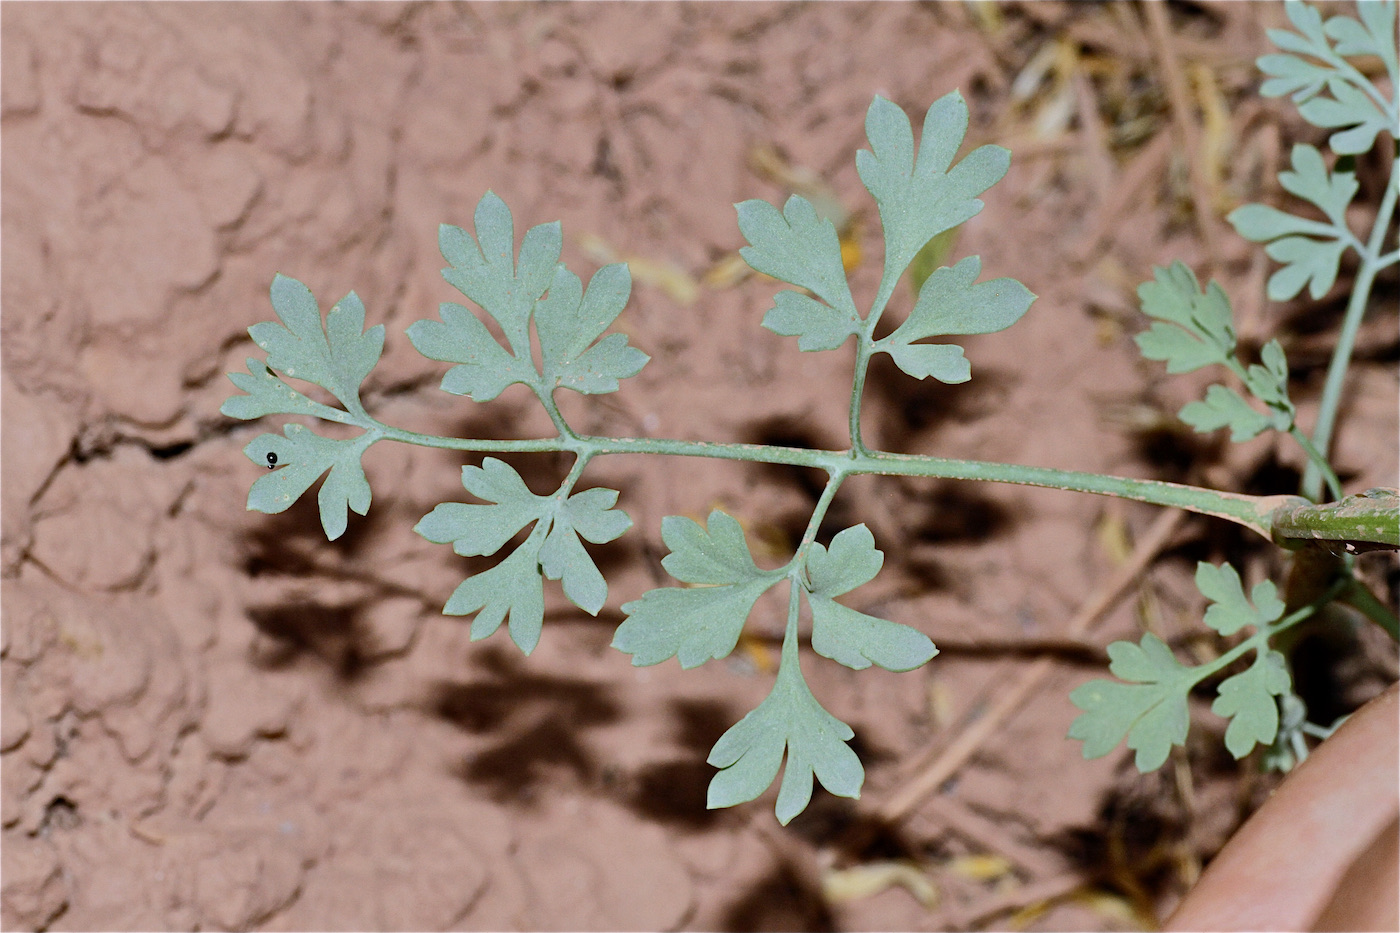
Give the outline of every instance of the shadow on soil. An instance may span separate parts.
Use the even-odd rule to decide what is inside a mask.
[[[970,423],[992,415],[1010,398],[1015,378],[990,367],[978,367],[971,382],[950,386],[932,379],[915,380],[899,370],[886,354],[876,354],[871,362],[866,384],[871,393],[870,409],[879,411],[881,421],[874,442],[882,449],[898,452],[911,450],[916,439],[948,423]]]
[[[465,759],[456,771],[463,780],[481,787],[496,801],[530,805],[538,786],[558,786],[561,772],[587,788],[601,782],[601,767],[586,743],[587,729],[616,721],[621,712],[610,688],[592,681],[543,673],[502,648],[491,646],[474,653],[472,679],[462,682],[441,682],[430,690],[427,711],[467,732],[490,737],[486,747]]]
[[[729,811],[707,809],[708,785],[716,770],[705,761],[712,747],[736,719],[736,712],[723,702],[683,699],[669,702],[675,738],[680,750],[674,757],[642,766],[628,778],[621,794],[621,801],[640,816],[680,830],[697,831],[713,829],[722,822],[730,822]]]
[[[1095,822],[1045,840],[1061,852],[1088,884],[1096,884],[1119,893],[1147,916],[1155,915],[1157,905],[1170,894],[1180,895],[1189,883],[1185,866],[1211,857],[1219,844],[1245,817],[1244,799],[1227,806],[1230,812],[1216,812],[1210,822],[1230,824],[1216,829],[1214,843],[1200,836],[1202,814],[1190,812],[1183,801],[1170,765],[1150,774],[1140,776],[1127,758],[1116,785],[1101,798]],[[1226,753],[1219,736],[1212,736],[1192,753],[1196,781],[1238,776],[1241,766]]]
[[[285,513],[260,517],[245,537],[243,571],[248,578],[276,580],[277,599],[262,603],[255,601],[245,610],[249,620],[269,641],[258,649],[252,663],[264,669],[284,669],[311,658],[328,666],[340,680],[353,681],[384,656],[363,615],[372,602],[385,594],[368,589],[361,598],[346,600],[327,596],[331,586],[362,582],[363,574],[356,569],[365,555],[373,552],[386,524],[398,518],[382,511],[364,518],[352,515],[346,533],[333,543],[325,540],[314,495],[307,493]],[[420,593],[405,589],[390,595],[405,595],[431,605]]]
[[[809,931],[823,933],[837,929],[835,919],[813,883],[791,864],[781,861],[764,876],[753,883],[746,894],[729,906],[719,929],[736,933],[750,933],[754,931]]]

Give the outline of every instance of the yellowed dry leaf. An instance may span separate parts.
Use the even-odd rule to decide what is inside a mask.
[[[699,297],[700,285],[694,277],[675,263],[654,260],[634,254],[620,252],[600,236],[593,234],[582,234],[575,239],[578,244],[592,260],[603,263],[626,262],[633,280],[659,289],[673,301],[683,306],[691,306]]]
[[[1011,862],[1004,857],[992,854],[980,854],[955,857],[943,865],[944,870],[952,874],[965,879],[979,882],[996,880],[1011,873],[1013,869]]]
[[[825,900],[831,904],[845,903],[870,897],[894,886],[903,886],[925,909],[932,909],[939,902],[939,892],[934,882],[915,865],[909,862],[884,861],[868,863],[845,869],[831,869],[822,874],[822,890]]]

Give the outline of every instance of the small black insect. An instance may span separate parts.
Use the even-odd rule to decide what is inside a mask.
[[[266,455],[266,459],[269,470],[273,469],[279,460],[275,452],[268,452]]]

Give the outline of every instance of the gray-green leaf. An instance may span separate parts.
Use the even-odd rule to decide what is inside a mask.
[[[1006,175],[1011,160],[1008,150],[995,146],[980,146],[954,167],[952,161],[966,134],[969,110],[960,94],[954,91],[936,101],[926,113],[917,160],[910,119],[899,106],[877,95],[867,112],[866,131],[872,149],[857,152],[857,169],[863,183],[877,202],[884,230],[886,256],[881,290],[891,288],[918,251],[934,236],[975,216],[984,205],[977,197]]]
[[[1276,586],[1269,580],[1261,581],[1252,588],[1250,598],[1246,598],[1238,572],[1228,563],[1218,566],[1203,561],[1198,563],[1195,579],[1198,590],[1213,602],[1205,614],[1204,623],[1224,636],[1233,635],[1246,625],[1259,628],[1280,618],[1286,605],[1279,599]]]
[[[1271,427],[1271,419],[1253,408],[1234,390],[1219,384],[1209,386],[1204,400],[1189,403],[1180,410],[1179,417],[1198,433],[1208,433],[1226,427],[1231,429],[1231,441],[1237,443],[1248,441]]]
[[[284,427],[284,436],[263,433],[244,448],[244,452],[254,463],[278,467],[254,483],[248,495],[247,509],[276,514],[285,511],[329,468],[330,473],[319,491],[318,502],[322,526],[329,540],[335,540],[345,532],[348,523],[347,508],[363,516],[371,503],[371,491],[361,464],[361,456],[379,437],[369,433],[347,440],[329,439],[316,434],[300,424],[289,424]]]
[[[226,416],[243,420],[252,420],[270,414],[286,414],[309,415],[339,421],[345,416],[339,410],[315,401],[294,389],[270,371],[263,362],[254,358],[246,359],[248,372],[227,374],[236,386],[249,394],[230,396],[222,405],[219,411]]]
[[[804,294],[787,290],[776,293],[773,306],[764,316],[761,326],[782,336],[797,336],[799,351],[818,351],[836,349],[859,328],[860,319],[852,313],[843,312]]]
[[[741,256],[755,270],[808,290],[846,318],[859,320],[845,273],[837,231],[830,221],[820,218],[810,202],[799,195],[791,195],[781,212],[763,200],[747,200],[736,205],[739,228],[750,245],[740,249]]]
[[[1328,141],[1330,148],[1340,155],[1355,155],[1371,150],[1378,133],[1395,131],[1392,118],[1377,107],[1372,98],[1349,81],[1334,77],[1326,83],[1332,98],[1319,95],[1300,104],[1299,112],[1309,123],[1322,128],[1344,128],[1332,134]]]
[[[1207,365],[1226,362],[1234,352],[1236,340],[1228,297],[1214,280],[1203,293],[1193,272],[1183,262],[1175,261],[1168,269],[1154,268],[1154,281],[1142,284],[1138,290],[1142,311],[1161,322],[1135,339],[1145,358],[1166,361],[1168,373],[1189,372]]]
[[[414,530],[428,540],[437,543],[451,543],[456,553],[463,556],[483,556],[493,554],[525,526],[543,517],[549,512],[551,499],[533,494],[516,471],[499,459],[487,457],[481,467],[467,465],[462,468],[462,482],[466,491],[490,504],[440,503],[416,525]]]
[[[865,524],[860,524],[841,531],[833,537],[829,548],[815,542],[810,545],[805,564],[810,591],[830,597],[842,595],[872,580],[878,573],[883,564],[883,553],[875,547],[873,535]]]
[[[663,560],[663,567],[678,580],[700,586],[656,588],[621,607],[627,617],[617,630],[612,645],[633,657],[635,667],[659,663],[675,655],[684,669],[727,656],[736,644],[746,618],[760,595],[784,577],[781,571],[761,571],[753,561],[737,520],[715,509],[709,516],[707,529],[687,517],[669,516],[662,520],[662,537],[672,552]]]
[[[353,291],[334,306],[323,323],[315,298],[303,283],[278,273],[271,286],[271,302],[282,323],[262,322],[249,327],[249,333],[255,343],[267,352],[267,366],[289,376],[327,388],[350,412],[360,414],[359,387],[378,360],[383,350],[384,328],[381,324],[364,331],[365,310]]]
[[[937,336],[991,333],[1005,329],[1020,320],[1036,297],[1016,280],[1005,278],[975,283],[981,267],[979,257],[964,258],[954,266],[939,268],[924,281],[916,303],[908,317],[895,331],[875,344],[875,348],[889,353],[903,371],[918,378],[933,377],[948,383],[966,382],[970,377],[970,365],[963,356],[961,348],[945,345],[915,344],[917,340]]]
[[[441,383],[442,389],[453,394],[468,396],[478,403],[493,400],[508,386],[517,382],[529,384],[534,380],[535,371],[528,358],[522,359],[513,356],[500,345],[477,316],[463,306],[455,303],[442,303],[440,307],[441,321],[421,320],[409,326],[407,333],[415,348],[426,358],[460,364],[448,370]]]
[[[736,805],[757,798],[772,784],[786,751],[786,767],[774,812],[783,826],[804,809],[810,800],[814,777],[834,795],[858,798],[865,774],[856,753],[846,743],[855,735],[851,729],[820,706],[803,679],[795,650],[785,650],[773,690],[760,705],[723,734],[710,753],[708,763],[721,769],[708,786],[707,805],[711,809]]]
[[[928,636],[912,627],[871,616],[837,603],[834,598],[868,582],[877,574],[883,562],[883,553],[875,548],[872,533],[862,524],[841,531],[832,540],[829,549],[815,542],[810,546],[806,560],[808,600],[813,612],[812,648],[819,654],[857,670],[868,667],[873,663],[891,671],[906,671],[921,666],[938,653]]]
[[[476,239],[460,228],[449,225],[440,226],[439,243],[443,257],[451,265],[443,270],[444,278],[493,317],[501,327],[516,359],[530,359],[528,327],[534,304],[551,285],[562,247],[562,230],[558,222],[536,226],[527,232],[522,242],[517,263],[515,257],[513,220],[508,207],[494,192],[486,191],[475,210]]]
[[[862,670],[873,664],[894,672],[908,671],[919,667],[938,654],[937,649],[927,635],[907,625],[871,616],[841,604],[823,595],[808,594],[813,614],[812,648],[819,654],[855,670]]]
[[[891,341],[909,343],[926,337],[952,335],[987,334],[1004,330],[1019,321],[1037,297],[1015,279],[1002,278],[976,283],[981,270],[980,258],[972,255],[952,266],[937,269],[925,280],[916,303],[908,317],[890,337]]]
[[[581,542],[580,536],[594,543],[605,543],[618,537],[631,527],[631,520],[624,512],[612,508],[618,497],[617,491],[604,488],[594,488],[572,495],[554,509],[551,528],[539,555],[541,569],[548,579],[561,580],[565,595],[576,605],[595,617],[605,603],[608,591],[605,580]]]
[[[543,581],[539,568],[540,539],[538,533],[533,535],[496,566],[468,578],[459,585],[446,603],[443,612],[448,615],[476,615],[471,628],[471,639],[476,642],[493,634],[508,616],[510,636],[524,654],[529,655],[537,645],[542,631],[543,615]]]
[[[1274,241],[1265,248],[1266,255],[1285,266],[1272,275],[1267,286],[1268,297],[1274,301],[1292,300],[1306,285],[1313,300],[1321,299],[1332,287],[1335,282],[1341,258],[1348,244],[1339,239],[1328,241],[1296,236],[1289,236]]]
[[[1162,640],[1149,632],[1137,646],[1129,642],[1114,642],[1108,647],[1112,673],[1129,684],[1099,679],[1086,682],[1070,694],[1072,704],[1084,711],[1071,725],[1068,737],[1084,741],[1083,755],[1086,759],[1106,756],[1126,735],[1128,747],[1136,750],[1135,765],[1142,774],[1162,766],[1173,745],[1184,745],[1189,726],[1188,694],[1196,679],[1193,670],[1179,663]]]
[[[969,381],[971,377],[970,361],[965,358],[963,349],[958,345],[938,344],[894,344],[884,349],[903,372],[915,378],[921,379],[931,377],[947,384],[959,384]]]
[[[1270,745],[1278,733],[1279,719],[1277,702],[1274,698],[1288,692],[1291,687],[1291,679],[1283,656],[1276,651],[1266,650],[1257,653],[1254,664],[1245,671],[1222,682],[1212,709],[1214,713],[1230,720],[1225,736],[1226,747],[1236,759],[1244,757],[1257,744]]]
[[[545,388],[564,387],[586,394],[602,394],[617,391],[620,380],[637,374],[649,360],[648,354],[629,346],[626,335],[614,334],[598,339],[620,314],[630,296],[631,278],[626,263],[616,263],[600,268],[584,291],[580,278],[561,266],[557,269],[548,294],[535,310],[536,328],[540,338]]]

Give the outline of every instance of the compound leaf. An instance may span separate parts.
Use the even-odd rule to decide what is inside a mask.
[[[817,351],[835,349],[856,331],[860,322],[857,316],[843,312],[801,293],[785,290],[777,293],[774,298],[774,306],[766,312],[761,325],[767,329],[782,336],[797,336],[799,351]]]
[[[818,654],[856,670],[867,668],[873,663],[891,671],[906,671],[921,666],[938,653],[928,636],[912,627],[871,616],[837,603],[834,598],[868,582],[877,574],[883,562],[883,553],[875,548],[872,534],[864,523],[841,531],[833,538],[829,550],[818,543],[811,544],[806,560],[808,600],[813,612],[812,647]]]
[[[1315,126],[1338,130],[1328,139],[1332,150],[1341,155],[1359,154],[1372,148],[1378,132],[1393,132],[1398,117],[1393,99],[1384,109],[1376,103],[1381,94],[1369,79],[1345,63],[1340,56],[1377,55],[1383,62],[1393,85],[1397,77],[1397,51],[1394,33],[1395,9],[1392,3],[1358,3],[1361,21],[1336,15],[1323,24],[1320,13],[1305,4],[1291,0],[1286,7],[1299,35],[1285,30],[1268,30],[1269,39],[1284,53],[1260,57],[1256,63],[1269,78],[1260,88],[1265,97],[1291,94],[1302,116]],[[1338,42],[1334,51],[1328,37]],[[1321,96],[1324,89],[1332,96]]]
[[[1179,663],[1162,640],[1149,632],[1136,644],[1116,641],[1108,646],[1111,673],[1129,683],[1096,679],[1083,684],[1071,693],[1070,701],[1084,712],[1072,723],[1068,736],[1084,742],[1083,754],[1086,759],[1104,756],[1126,737],[1128,747],[1136,750],[1135,765],[1144,774],[1163,765],[1173,744],[1184,745],[1189,726],[1188,694],[1196,679],[1192,669]]]
[[[1248,599],[1245,595],[1238,572],[1228,563],[1218,566],[1203,561],[1198,563],[1195,579],[1198,590],[1212,601],[1204,617],[1205,624],[1225,636],[1233,635],[1246,625],[1259,628],[1280,618],[1286,605],[1279,599],[1276,586],[1270,581],[1264,580],[1254,586]]]
[[[493,554],[528,524],[548,515],[551,499],[532,494],[516,470],[499,459],[486,457],[481,467],[467,465],[462,468],[462,482],[466,491],[490,504],[440,503],[415,526],[414,530],[428,540],[440,544],[451,543],[455,552],[462,556],[483,556]]]
[[[1292,685],[1284,657],[1278,651],[1260,650],[1250,668],[1222,682],[1212,709],[1214,713],[1230,720],[1225,736],[1225,745],[1236,759],[1244,757],[1257,744],[1271,745],[1277,735],[1279,724],[1278,706],[1275,697],[1287,693]]]
[[[1180,410],[1179,417],[1198,433],[1208,433],[1226,427],[1231,428],[1231,441],[1238,443],[1252,439],[1272,425],[1271,419],[1253,408],[1235,391],[1222,385],[1216,384],[1209,387],[1204,400],[1189,403]]]
[[[433,543],[452,543],[455,552],[463,556],[493,555],[526,525],[548,517],[553,499],[534,495],[514,469],[499,459],[487,457],[481,467],[463,466],[462,481],[465,490],[489,504],[441,503],[415,525],[415,531]],[[498,565],[465,579],[455,590],[442,610],[446,615],[476,615],[471,628],[471,640],[480,640],[494,633],[508,616],[510,636],[525,654],[530,654],[538,643],[543,623],[543,583],[539,561],[544,529],[538,523],[528,538]]]
[[[227,374],[236,386],[249,394],[232,396],[224,401],[220,409],[225,416],[245,420],[252,420],[270,414],[287,414],[310,415],[339,421],[343,416],[339,411],[307,397],[290,386],[271,372],[263,362],[254,358],[246,359],[248,372]]]
[[[884,231],[886,256],[881,288],[891,288],[918,251],[934,236],[975,216],[985,206],[977,197],[1006,175],[1010,162],[1009,150],[995,146],[981,146],[953,167],[952,161],[965,136],[968,124],[968,107],[956,90],[937,100],[926,113],[916,161],[912,126],[906,113],[896,104],[877,95],[867,112],[866,131],[872,149],[857,152],[857,167],[860,178],[877,202]]]
[[[279,273],[274,279],[270,292],[273,307],[282,323],[262,322],[249,327],[249,335],[267,354],[267,366],[288,376],[316,384],[330,392],[352,413],[362,413],[359,400],[359,387],[382,354],[385,329],[381,324],[364,331],[365,311],[359,298],[352,291],[328,312],[324,324],[315,298],[305,284]]]
[[[1329,172],[1317,148],[1299,144],[1292,151],[1292,171],[1280,173],[1280,182],[1289,192],[1316,205],[1328,217],[1328,224],[1296,217],[1263,205],[1246,205],[1229,214],[1229,219],[1239,233],[1251,241],[1269,243],[1265,253],[1285,265],[1268,280],[1268,295],[1272,301],[1290,300],[1307,285],[1314,300],[1327,293],[1335,282],[1341,257],[1351,239],[1344,212],[1359,189],[1354,172],[1341,171]]]
[[[331,472],[319,490],[318,500],[321,522],[329,540],[335,540],[345,532],[348,521],[347,508],[363,516],[371,503],[371,491],[361,463],[362,454],[379,438],[367,433],[353,439],[339,440],[321,437],[298,423],[284,426],[284,436],[263,433],[244,448],[244,452],[254,463],[278,467],[254,483],[249,492],[247,508],[269,514],[285,512],[328,468]]]
[[[1135,338],[1145,359],[1165,360],[1169,374],[1189,372],[1207,365],[1226,362],[1233,353],[1236,342],[1229,299],[1213,280],[1206,291],[1202,291],[1194,274],[1183,262],[1175,261],[1168,269],[1154,268],[1154,281],[1139,285],[1138,293],[1143,312],[1161,322]]]
[[[565,595],[576,605],[595,617],[605,603],[608,585],[580,540],[580,536],[594,543],[604,543],[615,539],[631,527],[631,519],[623,512],[612,508],[618,497],[617,491],[604,488],[594,488],[572,495],[554,510],[551,528],[539,554],[540,565],[545,577],[561,581]]]
[[[539,570],[540,537],[534,534],[496,566],[468,578],[457,587],[444,607],[444,614],[465,616],[477,613],[471,627],[471,640],[476,641],[489,637],[509,617],[508,629],[511,637],[524,654],[529,655],[538,644],[543,625],[543,579]]]
[[[676,656],[683,668],[692,668],[712,659],[723,658],[733,650],[745,621],[758,597],[783,577],[782,571],[761,571],[752,560],[738,522],[718,509],[710,513],[707,528],[679,515],[663,518],[662,537],[671,550],[662,565],[678,581],[700,585],[690,588],[669,587],[650,590],[639,599],[621,606],[627,617],[617,630],[612,645],[633,657],[633,666],[652,665]]]
[[[762,200],[747,200],[736,205],[739,228],[750,245],[740,249],[741,256],[755,270],[808,290],[845,318],[858,322],[859,318],[851,293],[842,260],[838,234],[831,221],[820,217],[811,203],[799,195],[791,195],[781,213],[772,205]]]
[[[535,303],[551,285],[562,247],[562,230],[558,221],[530,228],[523,239],[517,263],[515,258],[513,222],[509,207],[489,189],[479,201],[475,214],[476,239],[460,228],[442,224],[439,233],[440,250],[450,266],[442,272],[445,279],[494,318],[506,336],[511,351],[518,360],[530,359],[529,320]]]
[[[1129,747],[1137,749],[1136,766],[1144,773],[1163,764],[1172,744],[1184,744],[1189,722],[1187,698],[1192,687],[1219,666],[1188,667],[1179,663],[1162,640],[1147,633],[1138,645],[1120,641],[1109,645],[1110,672],[1128,683],[1099,680],[1090,681],[1071,693],[1071,701],[1085,712],[1072,723],[1069,737],[1083,740],[1085,758],[1102,757],[1126,735]],[[1268,624],[1281,618],[1285,608],[1272,581],[1261,581],[1246,598],[1238,573],[1229,563],[1219,566],[1199,562],[1195,579],[1198,590],[1212,601],[1205,614],[1205,624],[1226,637],[1249,625],[1259,630],[1252,638],[1257,660],[1250,669],[1223,682],[1213,711],[1231,719],[1225,744],[1238,759],[1259,742],[1272,743],[1279,723],[1273,697],[1287,693],[1291,684],[1281,655],[1267,648]]]
[[[846,743],[855,735],[851,729],[820,706],[803,679],[795,650],[785,649],[773,690],[761,704],[723,734],[706,760],[722,770],[712,779],[707,796],[707,806],[712,809],[734,805],[756,799],[772,784],[786,751],[786,766],[775,809],[779,822],[785,825],[810,802],[814,777],[833,794],[850,798],[858,797],[865,773],[857,755]]]
[[[1316,96],[1300,104],[1298,109],[1301,116],[1310,123],[1321,128],[1343,128],[1329,136],[1328,144],[1333,151],[1340,155],[1353,155],[1363,153],[1371,149],[1378,134],[1388,130],[1394,132],[1393,122],[1366,93],[1348,81],[1334,77],[1327,82],[1327,88],[1333,97]]]
[[[1332,287],[1335,282],[1341,258],[1348,244],[1339,239],[1328,241],[1298,236],[1289,236],[1274,241],[1265,248],[1266,254],[1284,266],[1271,276],[1267,286],[1268,297],[1274,301],[1292,300],[1306,285],[1313,300],[1321,299]]]
[[[439,310],[441,321],[419,320],[407,328],[408,337],[420,354],[430,359],[456,363],[443,377],[440,388],[449,393],[468,396],[478,403],[493,400],[508,386],[517,382],[531,383],[536,373],[528,360],[515,358],[499,344],[476,315],[463,306],[455,303],[442,303]]]
[[[630,296],[631,276],[625,262],[601,267],[591,280],[585,292],[579,277],[561,266],[556,271],[548,293],[535,310],[536,328],[540,338],[544,383],[547,388],[564,387],[586,394],[601,394],[618,391],[620,380],[637,374],[649,360],[648,354],[629,346],[625,334],[612,334],[597,340],[620,314]]]

